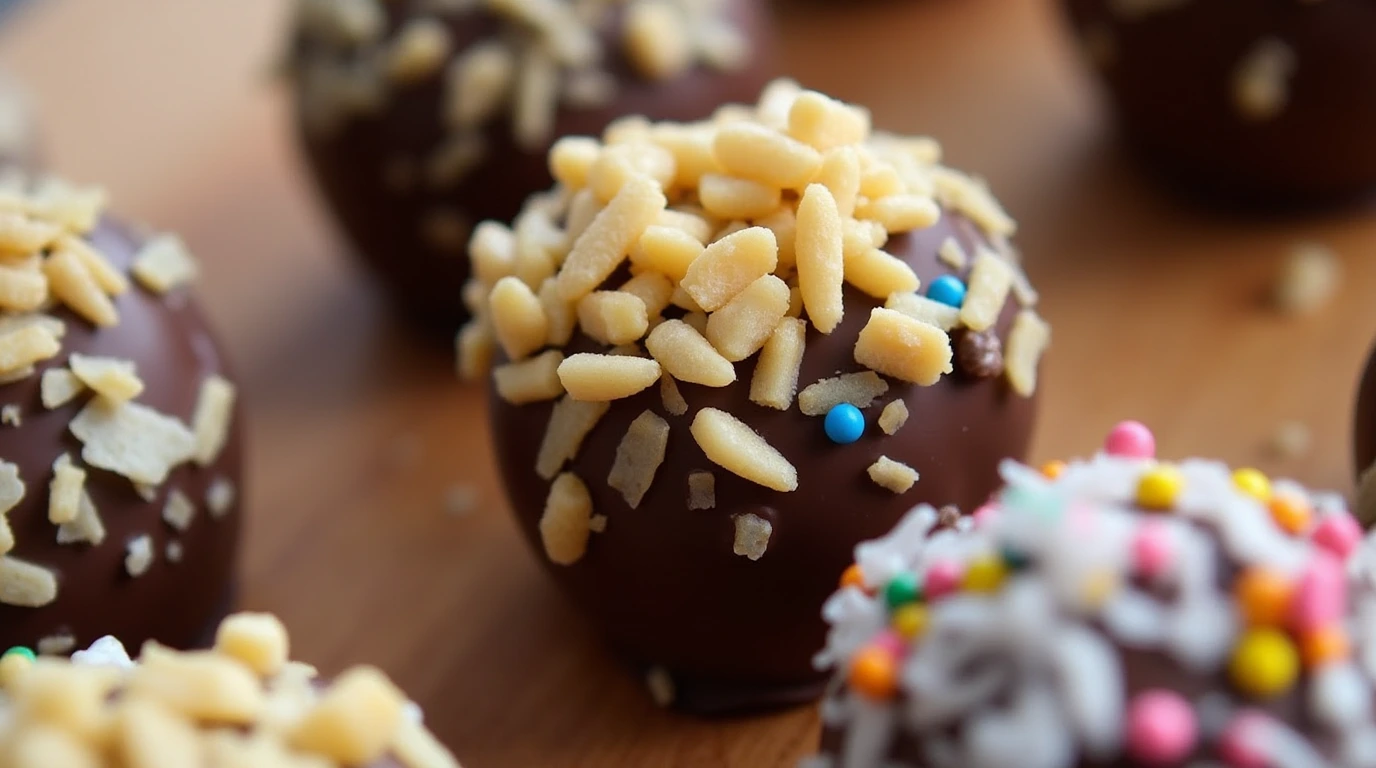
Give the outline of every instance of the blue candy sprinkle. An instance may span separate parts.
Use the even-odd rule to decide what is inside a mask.
[[[957,308],[962,307],[966,293],[966,287],[960,279],[952,275],[941,275],[932,280],[927,289],[928,298],[946,305]]]
[[[865,427],[864,416],[858,408],[848,403],[841,403],[831,408],[826,415],[824,422],[825,433],[829,439],[838,444],[849,444],[858,440],[863,434]]]

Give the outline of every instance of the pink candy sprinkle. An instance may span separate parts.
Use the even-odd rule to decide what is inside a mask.
[[[1361,528],[1353,516],[1345,511],[1339,513],[1325,515],[1312,532],[1312,540],[1319,546],[1344,559],[1349,556],[1361,540],[1362,534]]]
[[[1126,738],[1128,751],[1139,761],[1148,765],[1174,765],[1189,756],[1194,748],[1198,731],[1194,713],[1189,703],[1175,692],[1163,690],[1145,691],[1135,697],[1129,706]]]
[[[975,510],[971,516],[976,528],[985,528],[997,517],[999,510],[995,504],[991,503],[986,503]]]
[[[1129,420],[1121,422],[1114,427],[1105,440],[1104,451],[1109,455],[1133,458],[1154,458],[1156,451],[1155,439],[1151,430],[1141,423]]]
[[[947,560],[937,560],[930,565],[924,576],[923,583],[923,595],[927,601],[934,601],[955,591],[960,583],[961,571],[957,563]]]
[[[1347,585],[1342,565],[1337,559],[1325,553],[1320,553],[1311,560],[1300,576],[1293,601],[1292,618],[1295,628],[1302,631],[1319,629],[1341,621],[1345,611]]]
[[[1156,578],[1166,572],[1173,560],[1173,546],[1168,528],[1160,522],[1149,521],[1138,527],[1131,546],[1133,564],[1137,572],[1148,579]]]
[[[893,656],[897,657],[902,655],[905,647],[905,643],[901,636],[896,632],[892,630],[885,630],[877,636],[871,641],[871,645],[882,649]]]
[[[1268,768],[1269,763],[1262,740],[1270,722],[1266,716],[1256,712],[1243,712],[1234,718],[1226,727],[1220,737],[1219,746],[1219,755],[1231,768]]]

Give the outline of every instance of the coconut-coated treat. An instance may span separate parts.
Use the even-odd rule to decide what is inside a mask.
[[[106,214],[104,192],[51,179],[31,181],[11,176],[0,182],[0,565],[0,646],[22,646],[47,654],[63,654],[106,634],[117,633],[132,644],[155,638],[178,648],[198,643],[227,608],[239,535],[242,472],[240,420],[232,371],[192,296],[197,261],[175,234],[146,234]]]
[[[722,103],[752,99],[771,74],[771,34],[764,0],[298,0],[288,69],[292,77],[301,142],[321,193],[356,250],[404,310],[447,333],[457,328],[468,314],[456,298],[469,273],[464,251],[474,224],[485,219],[511,221],[528,195],[548,188],[552,182],[546,159],[551,142],[565,134],[597,134],[623,114],[675,120],[701,119]]]
[[[1376,147],[1369,138],[1376,130],[1376,10],[1364,0],[1065,0],[1086,55],[1102,79],[1122,131],[1149,165],[1199,193],[1249,201],[1310,204],[1340,200],[1376,188]]]
[[[817,663],[836,672],[835,684],[822,706],[822,754],[802,763],[807,768],[1160,768],[1193,766],[1354,768],[1376,764],[1376,720],[1372,711],[1372,684],[1376,669],[1376,551],[1338,494],[1311,492],[1295,482],[1205,459],[1157,459],[1150,431],[1129,421],[1114,430],[1101,453],[1087,460],[1049,463],[1040,471],[1009,461],[1001,469],[1006,486],[973,516],[943,529],[936,509],[919,506],[888,535],[856,547],[856,561],[824,608],[831,633]]]
[[[151,641],[144,644],[136,661],[116,637],[105,636],[69,659],[36,658],[19,648],[0,656],[0,764],[13,768],[460,768],[458,762],[422,723],[421,711],[379,669],[356,665],[333,678],[322,678],[313,666],[290,660],[290,640],[285,626],[271,614],[241,613],[227,617],[219,626],[211,650],[179,652]]]
[[[758,105],[724,107],[710,122],[617,125],[601,139],[561,139],[550,155],[560,186],[532,200],[512,226],[485,221],[472,241],[475,277],[464,293],[477,313],[458,338],[462,372],[491,379],[491,429],[507,494],[522,530],[549,571],[620,652],[644,673],[657,700],[690,710],[731,710],[806,700],[819,694],[824,679],[809,663],[825,632],[817,613],[857,542],[883,533],[917,502],[976,506],[997,486],[997,462],[1025,451],[1033,421],[1038,360],[1050,336],[1009,241],[1015,224],[979,182],[942,164],[936,141],[873,133],[867,111],[783,81],[770,85]]]

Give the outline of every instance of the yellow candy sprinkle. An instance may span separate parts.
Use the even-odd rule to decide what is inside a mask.
[[[6,654],[0,661],[0,688],[11,686],[18,676],[32,667],[34,662],[27,657],[17,654]]]
[[[1165,511],[1174,507],[1183,488],[1184,480],[1178,469],[1172,465],[1162,464],[1147,470],[1139,480],[1136,497],[1137,504],[1147,510]]]
[[[1001,585],[1007,574],[1007,567],[1001,559],[994,557],[981,557],[969,563],[964,574],[963,581],[964,589],[975,592],[991,592],[997,590]]]
[[[891,622],[893,630],[906,640],[910,640],[921,635],[925,631],[928,621],[928,613],[926,607],[919,603],[910,603],[901,607],[894,612]]]
[[[1242,492],[1264,503],[1271,498],[1271,488],[1269,478],[1262,472],[1254,468],[1239,468],[1232,473],[1232,479],[1235,486]]]
[[[1085,582],[1082,595],[1086,606],[1096,608],[1104,605],[1117,590],[1119,586],[1119,579],[1117,574],[1110,570],[1100,570],[1089,575]]]
[[[1264,699],[1273,697],[1285,692],[1293,686],[1299,673],[1300,663],[1299,655],[1293,643],[1284,633],[1273,629],[1256,629],[1246,632],[1234,650],[1229,669],[1232,682],[1242,692],[1256,698]]]

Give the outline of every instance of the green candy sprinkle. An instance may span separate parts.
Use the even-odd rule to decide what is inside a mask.
[[[920,591],[916,575],[911,573],[901,573],[889,582],[885,588],[885,599],[891,610],[916,601],[920,598]]]
[[[36,655],[34,651],[27,647],[21,646],[15,646],[8,649],[0,658],[12,656],[21,656],[26,658],[31,661],[36,660]]]

